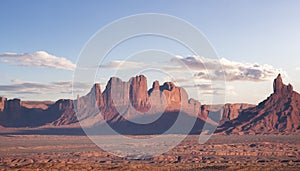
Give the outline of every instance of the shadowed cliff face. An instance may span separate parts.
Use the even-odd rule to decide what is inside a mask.
[[[244,110],[241,113],[237,118],[231,121],[227,122],[218,129],[218,132],[224,132],[228,134],[230,133],[249,134],[274,133],[283,132],[283,133],[294,132],[299,131],[300,127],[300,96],[297,92],[293,91],[293,88],[290,84],[288,85],[283,84],[282,79],[280,73],[274,81],[273,85],[274,93],[265,100],[255,107]]]
[[[65,99],[67,100],[60,100],[58,101],[47,110],[46,109],[46,113],[50,116],[49,117],[54,114],[56,114],[47,120],[46,122],[49,122],[50,120],[50,125],[58,126],[61,125],[67,125],[78,122],[74,109],[73,105],[73,101],[71,100]]]

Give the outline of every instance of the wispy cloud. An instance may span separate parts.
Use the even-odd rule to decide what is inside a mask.
[[[12,84],[0,85],[0,92],[10,93],[15,94],[39,94],[56,93],[60,93],[64,94],[66,93],[71,94],[72,92],[72,82],[70,81],[59,81],[47,83],[33,82],[24,82],[20,80],[12,80]],[[93,86],[85,83],[76,83],[73,90],[75,92],[83,92]]]
[[[8,63],[12,65],[22,66],[35,67],[43,67],[59,69],[66,70],[74,70],[76,66],[72,61],[62,57],[58,57],[48,53],[44,51],[38,51],[34,53],[25,53],[21,54],[13,53],[8,53],[0,54],[0,62]]]
[[[183,57],[176,57],[171,60],[179,62],[178,61],[183,63],[192,70],[196,72],[194,77],[198,79],[209,80],[221,80],[225,77],[226,81],[261,81],[270,80],[274,78],[279,73],[286,73],[280,69],[277,69],[270,65],[266,64],[262,65],[254,63],[244,63],[232,61],[223,58],[219,60],[193,56],[194,57],[181,58]],[[224,69],[222,70],[219,69]]]
[[[127,61],[115,60],[114,61],[110,61],[109,63],[99,66],[102,68],[115,69],[123,70],[121,69],[128,69],[141,68],[145,66],[146,64],[142,62]]]

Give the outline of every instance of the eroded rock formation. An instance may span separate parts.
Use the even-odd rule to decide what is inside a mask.
[[[231,133],[242,134],[252,134],[285,133],[294,132],[299,131],[300,127],[300,96],[297,92],[293,91],[293,88],[290,84],[288,85],[283,84],[282,79],[280,73],[274,81],[273,86],[274,92],[265,100],[255,107],[250,108],[242,111],[240,115],[235,119],[231,121],[227,122],[218,129],[218,132],[221,132],[229,134]]]

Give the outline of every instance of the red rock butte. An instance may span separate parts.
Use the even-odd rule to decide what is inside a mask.
[[[243,110],[236,119],[235,119],[223,124],[218,130],[218,132],[225,132],[228,134],[232,133],[241,134],[260,134],[279,133],[283,133],[298,132],[300,128],[300,96],[298,92],[293,91],[293,87],[289,84],[287,85],[283,84],[282,79],[280,73],[274,81],[273,86],[274,91],[268,98],[254,107]]]

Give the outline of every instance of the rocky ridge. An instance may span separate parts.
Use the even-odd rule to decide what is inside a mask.
[[[267,99],[260,103],[256,106],[242,111],[237,118],[227,122],[220,126],[217,132],[220,132],[230,134],[232,133],[237,134],[258,134],[281,133],[285,133],[296,132],[300,130],[300,94],[294,91],[292,85],[288,84],[288,85],[283,84],[282,79],[280,73],[274,81],[273,86],[273,92]]]

